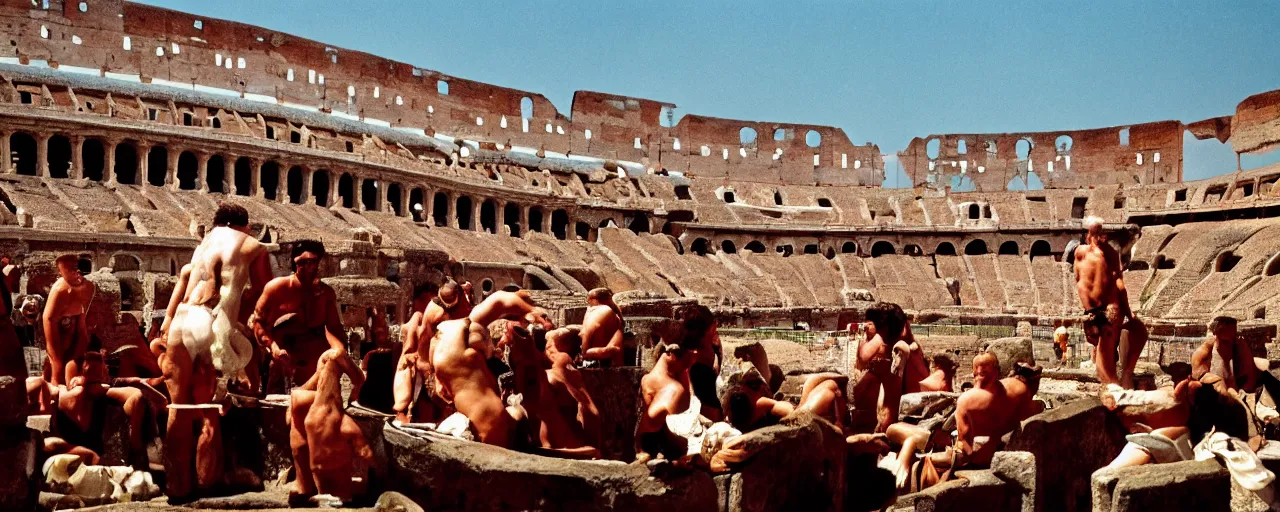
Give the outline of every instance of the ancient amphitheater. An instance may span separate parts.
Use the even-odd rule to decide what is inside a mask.
[[[414,286],[450,275],[472,281],[480,295],[513,282],[531,290],[565,322],[581,317],[583,296],[592,287],[611,287],[629,318],[628,359],[636,362],[649,343],[648,324],[670,317],[671,305],[696,301],[715,308],[726,328],[781,327],[833,332],[854,321],[872,300],[900,303],[923,326],[1005,327],[1042,338],[1058,320],[1081,312],[1063,250],[1081,235],[1083,217],[1101,216],[1122,250],[1132,308],[1150,322],[1154,340],[1203,336],[1205,319],[1222,314],[1238,317],[1258,348],[1269,342],[1280,314],[1280,165],[1245,171],[1221,168],[1221,177],[1183,181],[1183,135],[1226,142],[1239,154],[1269,152],[1280,145],[1280,89],[1222,106],[1222,117],[1050,132],[922,135],[896,155],[915,188],[883,189],[885,147],[854,143],[837,127],[688,115],[669,124],[670,103],[580,90],[565,114],[540,94],[473,81],[271,30],[116,0],[2,0],[0,9],[0,156],[0,232],[0,254],[25,261],[20,294],[45,292],[57,277],[52,258],[73,251],[109,300],[95,302],[90,325],[109,348],[137,334],[167,302],[178,270],[189,258],[220,200],[247,207],[257,238],[274,245],[305,238],[323,239],[332,254],[324,271],[338,292],[346,325],[359,326],[378,311],[405,322]],[[1088,509],[1089,481],[1054,487],[1055,470],[1040,470],[1030,480],[1035,510]],[[1035,173],[1045,189],[1013,192],[1007,185]],[[965,509],[965,495],[938,496],[935,509]],[[1079,427],[1048,424],[1044,439]],[[275,258],[277,276],[288,273],[288,258]],[[1064,456],[1071,446],[1035,454]],[[950,190],[964,179],[972,192]],[[999,500],[1015,495],[1006,484]]]

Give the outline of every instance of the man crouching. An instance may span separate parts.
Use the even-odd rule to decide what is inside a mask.
[[[318,494],[331,496],[334,500],[346,503],[352,499],[352,481],[355,459],[360,457],[369,468],[373,465],[372,451],[358,425],[345,411],[341,391],[341,376],[347,374],[353,384],[351,396],[358,396],[365,379],[353,360],[341,349],[329,349],[321,354],[317,362],[316,370],[304,385],[292,391],[288,420],[290,424],[290,442],[296,474],[296,491],[290,495],[290,505],[298,505]]]

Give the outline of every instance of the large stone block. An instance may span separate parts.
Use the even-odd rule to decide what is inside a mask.
[[[1092,477],[1092,507],[1095,512],[1129,512],[1171,510],[1194,510],[1198,512],[1231,511],[1231,480],[1229,472],[1214,460],[1145,465],[1111,470],[1099,470]]]
[[[494,510],[657,510],[668,512],[716,510],[717,491],[711,476],[704,471],[675,469],[668,464],[642,465],[595,461],[574,461],[549,458],[441,436],[417,438],[388,427],[383,432],[390,463],[386,489],[401,492],[427,510],[489,511]]]
[[[25,427],[27,420],[27,400],[25,384],[25,380],[9,376],[0,376],[0,427]]]
[[[781,510],[839,511],[844,509],[845,477],[845,439],[842,433],[830,423],[806,413],[797,413],[783,420],[779,425],[758,430],[745,435],[752,438],[746,445],[762,447],[745,464],[735,468],[722,499],[721,510],[733,512],[759,512]]]
[[[1024,496],[1019,487],[998,477],[990,470],[958,471],[955,479],[929,488],[923,491],[902,496],[892,508],[894,510],[913,510],[917,512],[960,512],[980,510],[984,512],[1020,512],[1023,506]]]
[[[1002,338],[990,341],[986,345],[984,350],[993,353],[998,358],[1001,374],[1005,376],[1010,376],[1016,367],[1016,363],[1020,362],[1035,366],[1035,359],[1032,341],[1030,337],[1012,337],[1010,338]]]
[[[1108,464],[1118,454],[1124,443],[1125,430],[1114,416],[1095,398],[1086,398],[1045,412],[1025,420],[1012,436],[1005,449],[1009,451],[1023,451],[1031,453],[1037,460],[1035,478],[1035,511],[1050,512],[1087,510],[1090,503],[1090,478],[1094,471]]]
[[[40,433],[22,426],[5,426],[0,429],[0,460],[5,461],[0,467],[0,510],[11,511],[21,511],[34,510],[39,494],[39,483],[40,469],[37,465],[39,458],[39,447],[43,443]]]
[[[634,436],[640,405],[638,401],[640,381],[644,374],[643,369],[636,367],[626,367],[597,370],[581,370],[583,381],[587,391],[599,410],[602,444],[599,448],[604,458],[627,461],[634,459]]]

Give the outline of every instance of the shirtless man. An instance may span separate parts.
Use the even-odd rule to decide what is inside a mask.
[[[452,397],[457,411],[468,418],[479,442],[507,448],[525,448],[529,440],[519,427],[527,418],[525,411],[519,406],[506,407],[499,393],[497,380],[486,363],[497,349],[491,341],[488,325],[498,320],[508,320],[505,340],[512,348],[512,367],[515,372],[517,391],[526,393],[526,399],[538,393],[539,388],[528,384],[539,380],[529,374],[530,368],[541,374],[542,367],[538,361],[529,361],[528,355],[536,350],[529,332],[522,325],[534,324],[545,328],[551,327],[545,312],[536,307],[526,292],[499,291],[492,294],[465,318],[440,322],[434,342],[432,365],[437,378],[445,393]]]
[[[53,436],[45,439],[45,451],[49,454],[70,453],[78,455],[94,464],[103,452],[104,431],[107,418],[107,406],[112,402],[120,404],[130,421],[130,450],[133,455],[144,456],[143,425],[147,406],[141,391],[127,387],[111,387],[107,384],[108,372],[100,352],[86,352],[83,356],[82,375],[74,378],[71,386],[58,386],[54,400],[56,404]],[[138,469],[147,469],[144,458]]]
[[[918,390],[922,392],[953,392],[953,381],[956,369],[956,365],[950,356],[943,354],[935,354],[931,360],[931,365],[933,369],[929,376],[918,382]]]
[[[831,422],[843,431],[846,420],[847,405],[844,396],[844,387],[847,383],[847,377],[834,373],[813,374],[806,379],[799,405],[794,407],[790,402],[775,400],[769,396],[769,387],[763,376],[753,366],[744,372],[734,376],[722,400],[722,406],[726,414],[726,421],[743,433],[774,425],[796,410],[807,410]]]
[[[667,417],[688,411],[693,396],[689,370],[697,357],[695,347],[701,345],[701,338],[675,335],[668,344],[660,342],[657,347],[658,359],[652,369],[641,379],[641,397],[643,402],[635,437],[636,463],[644,463],[655,457],[677,462],[688,453],[687,442],[671,433],[666,423]],[[688,308],[697,306],[683,306]]]
[[[428,300],[421,314],[415,313],[402,329],[403,347],[398,361],[394,385],[394,409],[400,422],[442,420],[449,414],[448,405],[441,395],[443,388],[437,379],[431,386],[434,371],[432,366],[435,334],[439,324],[445,321],[466,318],[473,309],[470,297],[471,290],[470,283],[465,282],[460,284],[450,279],[433,292],[429,291],[420,294],[415,300],[423,299]]]
[[[292,391],[288,418],[290,426],[290,442],[296,476],[295,491],[290,493],[289,503],[296,506],[318,494],[328,494],[345,504],[352,500],[352,481],[357,457],[369,468],[373,466],[373,453],[358,425],[346,412],[342,400],[341,379],[344,374],[351,378],[352,387],[351,396],[358,396],[365,380],[364,375],[342,347],[325,350],[317,360],[317,367],[307,382]]]
[[[906,317],[901,308],[895,304],[880,302],[869,308],[866,313],[868,338],[858,349],[856,368],[862,372],[854,387],[854,409],[851,427],[855,433],[885,432],[889,426],[897,421],[901,390],[900,377],[891,371],[890,347],[896,343],[904,328]]]
[[[1226,388],[1249,391],[1255,390],[1259,380],[1259,370],[1253,358],[1248,344],[1238,338],[1237,319],[1230,317],[1220,316],[1213,319],[1208,326],[1209,334],[1206,340],[1192,355],[1192,377],[1199,380],[1210,374],[1221,378]]]
[[[273,279],[266,286],[256,304],[251,324],[259,344],[272,355],[271,378],[293,383],[309,381],[315,371],[320,355],[330,349],[346,350],[347,338],[338,310],[336,294],[332,288],[320,280],[319,267],[326,254],[323,244],[313,240],[301,240],[293,243],[291,254],[294,274]]]
[[[1204,385],[1196,378],[1187,378],[1170,387],[1165,387],[1152,391],[1125,391],[1115,388],[1101,392],[1101,401],[1108,409],[1112,410],[1131,433],[1127,438],[1128,442],[1117,456],[1106,468],[1110,469],[1156,463],[1164,463],[1188,460],[1194,457],[1190,426],[1197,396]]]
[[[1065,365],[1067,361],[1069,342],[1069,333],[1065,325],[1058,325],[1053,332],[1053,346],[1055,354],[1058,358],[1060,365]]]
[[[90,333],[87,326],[87,315],[91,303],[96,293],[96,285],[81,275],[77,267],[78,257],[72,253],[57,257],[55,261],[60,277],[51,288],[43,315],[48,361],[46,372],[49,381],[54,385],[66,385],[68,377],[66,373],[69,366],[77,366],[89,345]]]
[[[591,397],[587,392],[581,374],[573,363],[579,354],[582,336],[579,326],[570,326],[547,332],[544,353],[550,366],[544,373],[546,378],[539,382],[540,392],[529,413],[541,424],[540,439],[543,447],[559,451],[561,455],[584,458],[600,458],[600,414]]]
[[[10,376],[16,379],[24,379],[28,375],[22,345],[17,334],[12,318],[14,311],[12,292],[18,289],[21,268],[16,265],[9,265],[7,256],[4,262],[3,275],[0,275],[0,376]]]
[[[1093,360],[1102,384],[1118,383],[1127,388],[1133,388],[1132,374],[1147,338],[1146,326],[1131,312],[1118,252],[1109,244],[1100,218],[1090,217],[1084,221],[1087,232],[1085,242],[1074,251],[1074,268],[1077,290],[1086,315],[1085,331],[1087,339],[1094,347]],[[1122,330],[1128,331],[1127,353],[1117,354]]]
[[[596,288],[589,292],[587,298],[588,307],[581,329],[583,368],[615,368],[623,366],[623,321],[618,308],[613,301],[613,293],[607,288]]]
[[[723,357],[721,342],[717,330],[718,322],[709,309],[701,305],[690,305],[677,310],[676,319],[686,334],[694,337],[687,341],[697,343],[694,361],[687,371],[693,387],[692,391],[696,394],[701,404],[701,414],[713,421],[719,421],[723,416],[716,388],[716,380],[720,373],[720,368]]]
[[[908,321],[903,328],[902,338],[895,343],[893,348],[895,373],[901,377],[904,393],[913,393],[921,391],[920,383],[931,375],[928,366],[925,362],[923,348],[914,338]]]
[[[264,286],[272,278],[267,248],[250,236],[247,210],[237,205],[222,202],[215,213],[213,225],[193,254],[190,276],[171,322],[162,363],[171,402],[165,443],[166,491],[171,503],[194,499],[195,486],[205,491],[222,479],[220,419],[217,410],[189,408],[212,403],[219,371],[223,376],[234,376],[250,362],[253,348],[242,320],[247,312],[242,306],[256,304]],[[193,448],[194,424],[199,424],[200,434]],[[194,459],[195,477],[193,482],[191,464]]]

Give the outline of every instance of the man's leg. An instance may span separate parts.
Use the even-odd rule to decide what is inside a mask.
[[[930,435],[929,431],[921,427],[905,423],[894,423],[887,428],[885,434],[888,440],[894,444],[900,444],[901,448],[898,454],[899,467],[895,472],[897,486],[902,489],[910,476],[911,468],[916,452],[924,447],[928,442]]]
[[[142,438],[143,434],[143,422],[146,416],[146,403],[140,390],[129,387],[114,387],[107,390],[107,397],[116,402],[121,404],[130,422],[130,444],[131,456],[139,453],[145,449]],[[139,469],[148,469],[144,467]]]
[[[1121,354],[1123,366],[1121,370],[1122,386],[1129,389],[1134,388],[1133,375],[1138,361],[1148,339],[1148,332],[1144,323],[1135,317],[1129,320],[1125,325],[1126,338],[1127,342],[1123,354]]]
[[[194,423],[196,410],[169,410],[165,441],[163,445],[166,483],[166,494],[172,498],[187,498],[193,491],[193,471],[192,456],[194,452]],[[192,368],[191,359],[186,347],[180,343],[168,348],[162,367],[166,375],[166,384],[172,404],[194,404],[190,384]],[[180,337],[180,333],[172,333]]]
[[[1115,325],[1100,329],[1098,343],[1095,349],[1095,362],[1099,379],[1103,385],[1114,383],[1118,383],[1117,368],[1117,348],[1120,331]]]
[[[219,412],[215,410],[200,410],[199,415],[202,419],[200,435],[196,447],[196,462],[197,484],[200,489],[206,490],[222,481],[223,473],[223,455]],[[217,375],[211,363],[201,362],[193,365],[193,398],[197,404],[208,404],[213,402],[217,379]]]
[[[290,434],[290,446],[294,461],[295,475],[295,492],[291,493],[290,502],[296,500],[295,496],[308,497],[315,495],[317,491],[314,478],[311,469],[310,452],[305,429],[305,419],[315,398],[315,391],[300,389],[294,389],[291,393],[291,402],[289,412]]]

